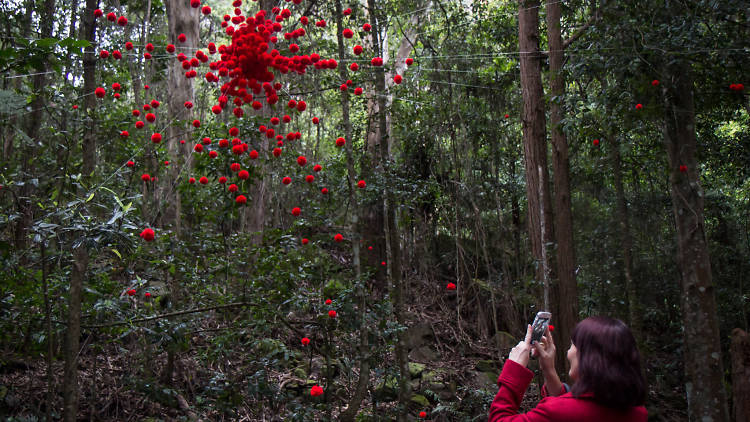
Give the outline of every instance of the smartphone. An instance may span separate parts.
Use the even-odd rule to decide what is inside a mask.
[[[531,343],[533,343],[540,340],[547,330],[551,317],[551,312],[540,311],[538,312],[532,325],[532,332]]]

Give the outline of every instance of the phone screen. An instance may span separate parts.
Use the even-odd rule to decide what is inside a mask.
[[[532,325],[532,335],[531,339],[532,343],[540,340],[547,330],[551,317],[551,313],[547,312],[538,312]]]

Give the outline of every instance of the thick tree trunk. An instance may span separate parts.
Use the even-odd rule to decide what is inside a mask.
[[[346,410],[341,413],[339,420],[346,422],[353,422],[358,414],[362,401],[366,396],[370,378],[370,361],[369,330],[366,322],[368,289],[364,286],[358,289],[359,344],[357,361],[359,369],[358,379],[355,391],[350,399]],[[349,114],[349,91],[341,91],[342,119],[344,126],[344,136],[347,141],[345,147],[347,166],[348,196],[351,209],[348,222],[352,248],[353,264],[357,283],[364,283],[361,278],[360,255],[360,238],[358,225],[359,213],[359,207],[355,192],[356,177],[352,147],[352,127]],[[342,20],[342,8],[340,0],[336,0],[336,15],[338,54],[340,64],[346,62],[345,46],[342,33],[344,26]],[[348,79],[346,66],[338,66],[341,80]]]
[[[703,202],[704,193],[700,185],[696,154],[697,146],[691,69],[686,63],[678,63],[666,68],[664,74],[669,75],[669,82],[664,84],[665,114],[664,140],[671,170],[670,177],[672,203],[677,233],[678,251],[677,262],[680,270],[682,293],[682,310],[684,333],[684,361],[687,378],[686,389],[690,421],[729,421],[724,385],[717,311],[708,246],[704,229]],[[686,171],[680,171],[680,166],[686,166]]]
[[[403,281],[401,275],[401,262],[400,235],[396,221],[395,202],[392,194],[386,186],[383,193],[383,233],[385,242],[386,278],[393,303],[394,315],[399,325],[405,325],[403,295]],[[379,170],[386,173],[387,164],[390,160],[390,140],[387,128],[386,87],[386,76],[384,67],[376,67],[375,72],[375,80],[378,108],[377,123],[379,138],[377,142],[381,159]],[[397,416],[397,421],[405,421],[407,417],[407,410],[410,393],[407,351],[404,342],[404,332],[399,332],[395,348],[395,352],[399,373],[399,410]],[[373,44],[376,54],[382,57],[386,48],[382,36],[381,26],[383,19],[382,13],[378,13],[375,0],[368,0],[373,38]]]
[[[536,0],[520,0],[519,5],[519,37],[521,82],[523,102],[522,120],[527,199],[528,204],[527,213],[529,236],[534,258],[537,262],[536,280],[544,284],[544,296],[548,297],[549,285],[554,278],[552,271],[552,252],[546,247],[552,243],[554,238],[547,163],[546,134],[546,120],[541,75],[541,54],[539,50],[539,10],[540,2]],[[539,304],[544,307],[548,307],[549,303],[544,302]]]
[[[179,182],[177,178],[190,155],[189,144],[181,145],[180,139],[190,140],[192,126],[188,123],[191,116],[191,111],[184,107],[186,101],[195,102],[192,80],[185,77],[181,63],[173,59],[168,69],[168,99],[169,121],[174,123],[167,126],[167,147],[170,158],[174,163],[167,171],[168,176],[162,180],[160,188],[162,192],[160,198],[168,204],[164,209],[162,224],[172,225],[173,230],[179,235],[181,230],[181,196],[176,186]],[[174,0],[166,0],[169,37],[169,41],[186,48],[185,53],[193,51],[198,46],[199,30],[199,20],[200,14],[198,8],[186,7],[184,3]],[[176,43],[177,38],[180,33],[186,34],[186,43]]]
[[[578,307],[577,284],[575,272],[576,263],[571,206],[568,148],[567,139],[562,127],[565,86],[565,79],[562,68],[564,63],[563,44],[561,36],[561,3],[557,0],[547,0],[546,18],[548,33],[550,77],[550,96],[555,99],[550,102],[551,136],[554,178],[554,228],[557,244],[556,257],[558,282],[557,286],[556,311],[557,331],[558,340],[563,342],[570,338],[578,317]],[[566,348],[560,347],[557,353],[556,362],[559,368],[567,368]]]
[[[733,406],[734,420],[737,422],[750,422],[750,335],[741,329],[735,328],[732,332],[730,349],[732,368],[732,376]]]
[[[77,360],[79,355],[81,315],[81,306],[82,292],[88,266],[89,256],[87,249],[83,245],[73,251],[73,259],[70,282],[70,292],[67,327],[64,356],[65,362],[64,367],[63,402],[64,400],[63,416],[64,422],[75,422],[78,408],[78,383],[77,376],[78,368]]]

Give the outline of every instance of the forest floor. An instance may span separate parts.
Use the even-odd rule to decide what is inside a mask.
[[[168,420],[208,420],[271,421],[282,420],[278,415],[288,414],[290,402],[309,404],[311,399],[300,389],[292,400],[283,388],[277,388],[274,395],[264,397],[248,391],[248,375],[253,373],[248,357],[253,351],[242,347],[242,338],[236,338],[221,360],[210,358],[223,331],[233,327],[212,313],[200,320],[200,327],[192,333],[187,348],[175,353],[171,380],[167,380],[168,354],[145,345],[145,334],[133,332],[123,337],[83,337],[79,366],[79,420],[147,421]],[[416,379],[415,391],[429,396],[431,403],[421,408],[415,403],[410,409],[412,414],[441,407],[445,410],[430,420],[481,420],[497,388],[491,378],[498,373],[507,350],[499,351],[486,340],[472,339],[468,332],[446,323],[446,315],[437,307],[424,306],[410,311],[411,326],[431,327],[426,339],[414,343],[415,350],[427,342],[434,355],[431,359],[410,353],[410,361],[423,361],[425,374],[434,370],[451,376],[442,383],[454,386],[431,396],[423,392],[427,383]],[[15,421],[41,420],[46,413],[47,363],[43,357],[16,356],[5,354],[0,361],[0,416]],[[647,405],[651,420],[668,421],[687,421],[682,390],[677,379],[649,375],[650,387]],[[330,413],[334,420],[356,385],[356,369],[345,379],[340,375],[336,382],[340,387],[325,398],[333,402]],[[374,394],[370,394],[361,407],[376,420],[387,420],[395,404],[392,397],[373,402]],[[63,362],[56,359],[52,365],[55,384],[53,419],[59,419],[62,406]],[[663,351],[652,351],[648,358],[647,373],[663,373],[676,359]],[[269,386],[282,386],[295,379],[291,368],[268,367],[265,380]],[[538,376],[524,398],[522,410],[531,409],[539,399]],[[296,338],[293,333],[278,332],[278,338],[291,343]],[[325,413],[317,409],[314,418],[304,417],[298,420],[314,420]],[[373,371],[372,380],[383,376]],[[673,367],[671,373],[682,369]]]

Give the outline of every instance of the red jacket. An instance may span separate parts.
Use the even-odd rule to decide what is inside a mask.
[[[551,396],[543,398],[534,409],[524,414],[517,414],[523,396],[533,377],[533,372],[513,361],[507,359],[498,380],[499,390],[490,408],[489,422],[541,422],[545,421],[598,422],[645,422],[647,418],[647,412],[644,406],[635,407],[623,412],[598,404],[593,400],[592,395],[583,395],[578,398],[574,397],[568,392],[556,397]]]

